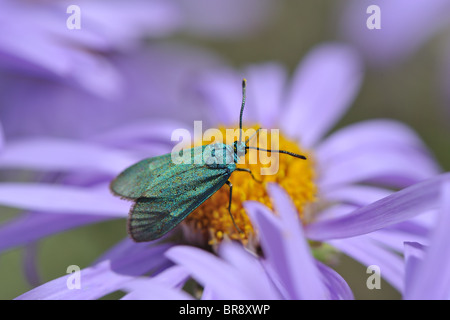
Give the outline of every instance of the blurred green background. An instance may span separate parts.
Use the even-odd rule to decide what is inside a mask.
[[[339,122],[337,128],[361,120],[376,118],[386,118],[397,119],[409,125],[416,130],[434,154],[444,170],[450,170],[450,128],[442,99],[442,93],[437,82],[439,66],[436,60],[437,53],[441,48],[439,35],[430,41],[411,57],[390,69],[380,70],[368,69],[360,92],[353,106],[343,119]],[[279,1],[279,9],[274,14],[273,19],[263,31],[254,36],[229,40],[208,40],[183,36],[175,36],[169,41],[179,41],[208,48],[220,54],[234,66],[238,68],[247,64],[268,61],[277,61],[283,63],[292,72],[300,60],[313,46],[322,42],[336,40],[336,22],[340,2],[333,0],[319,0],[299,1],[285,0]],[[88,266],[106,250],[126,236],[125,220],[116,220],[80,228],[47,238],[37,244],[38,256],[38,275],[41,282],[46,282],[66,274],[67,265],[77,264],[82,268]],[[32,288],[23,277],[23,261],[27,251],[22,248],[9,251],[0,256],[0,299],[11,299]],[[366,286],[366,268],[343,256],[337,270],[351,286],[357,299],[397,299],[401,296],[383,281],[381,290],[368,290]],[[4,208],[0,217],[0,221],[5,221],[15,215],[14,211]]]

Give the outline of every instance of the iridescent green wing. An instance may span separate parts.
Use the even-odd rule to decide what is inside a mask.
[[[218,168],[212,168],[204,164],[174,164],[171,160],[171,154],[154,158],[146,159],[132,166],[119,175],[111,184],[111,189],[115,194],[136,201],[130,212],[128,223],[128,232],[135,241],[150,241],[160,237],[172,229],[196,208],[224,185],[236,167],[234,163]],[[190,149],[193,159],[197,163],[201,163],[194,149]],[[203,151],[205,147],[198,147]]]
[[[171,230],[189,215],[194,210],[223,186],[232,173],[224,169],[216,169],[206,168],[204,169],[193,169],[191,172],[185,171],[186,176],[181,177],[189,180],[180,183],[178,177],[169,177],[168,182],[162,190],[161,197],[144,197],[137,199],[129,214],[128,225],[128,232],[133,239],[138,242],[156,240]],[[170,184],[172,182],[172,188],[167,188]]]
[[[142,197],[159,196],[160,191],[158,185],[166,179],[168,175],[181,174],[183,170],[187,170],[186,166],[182,167],[179,165],[172,162],[172,153],[145,159],[131,166],[118,175],[110,184],[110,189],[114,194],[126,199],[133,200]],[[206,146],[201,146],[192,149],[184,150],[184,152],[192,158],[188,159],[193,163],[201,163],[202,152]]]

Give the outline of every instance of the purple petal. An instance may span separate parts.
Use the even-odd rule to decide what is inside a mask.
[[[322,275],[322,279],[329,291],[331,296],[331,299],[336,300],[353,300],[354,298],[353,294],[351,289],[343,278],[335,271],[329,267],[318,261],[316,261],[317,266],[320,271]]]
[[[340,240],[335,240],[327,241],[330,245],[334,246],[347,255],[367,266],[374,265],[378,266],[381,271],[381,276],[391,284],[395,288],[402,292],[404,275],[403,262],[399,256],[388,250],[379,246],[375,243],[366,237],[363,236],[350,239]]]
[[[158,1],[146,1],[138,0],[131,3],[124,3],[117,1],[112,5],[107,5],[99,1],[80,1],[76,4],[80,6],[82,13],[82,30],[70,30],[65,27],[66,13],[67,8],[70,3],[61,4],[51,3],[44,4],[22,3],[16,4],[12,1],[5,1],[0,20],[4,26],[8,26],[9,32],[0,34],[0,50],[7,56],[12,57],[16,67],[23,69],[24,62],[31,65],[27,69],[36,70],[47,76],[56,76],[68,82],[72,82],[95,94],[110,98],[118,95],[122,90],[125,84],[122,75],[106,54],[104,50],[131,48],[145,34],[160,35],[170,32],[179,25],[180,17],[174,5]],[[16,24],[19,17],[22,23]]]
[[[400,147],[406,146],[415,148],[420,151],[427,152],[427,148],[417,135],[412,129],[401,123],[396,121],[385,119],[372,120],[362,121],[345,127],[333,133],[318,145],[315,149],[316,156],[323,166],[331,164],[338,158],[348,159],[347,154],[353,150],[368,147],[377,147],[385,145]]]
[[[151,300],[155,299],[162,300],[179,300],[192,299],[191,296],[181,290],[181,287],[189,277],[189,273],[182,267],[178,266],[173,266],[166,269],[159,274],[151,278],[140,278],[126,284],[123,290],[130,292],[121,299],[124,300],[130,300],[134,299],[145,300]]]
[[[216,124],[231,125],[239,122],[239,110],[242,100],[242,88],[241,84],[244,76],[240,76],[227,68],[222,68],[214,71],[202,74],[194,88],[205,102],[209,106],[213,108],[213,111],[210,116]],[[246,108],[245,117],[248,117],[248,111],[252,112],[250,108]]]
[[[177,0],[184,14],[185,26],[188,32],[192,32],[198,35],[209,37],[232,37],[234,38],[254,33],[267,24],[277,7],[272,1],[264,0],[248,0],[244,2],[237,0],[222,0],[213,2],[206,0]]]
[[[419,266],[423,261],[425,257],[425,247],[419,243],[415,242],[405,242],[404,245],[405,267],[405,276],[404,299],[410,299],[411,291],[414,286],[416,281],[418,280],[417,276],[418,276],[417,270]]]
[[[362,66],[358,55],[350,48],[343,45],[330,43],[318,47],[308,54],[296,70],[286,104],[286,109],[283,113],[280,122],[287,134],[298,139],[304,147],[308,148],[316,144],[320,139],[339,119],[351,105],[358,91],[362,81]]]
[[[261,261],[247,251],[241,246],[232,242],[224,243],[219,247],[219,255],[228,263],[240,271],[241,276],[245,279],[246,285],[256,292],[277,292],[270,281],[266,276],[261,276],[264,274],[264,270],[261,265]],[[273,294],[274,298],[277,294]]]
[[[409,288],[407,295],[408,299],[450,299],[450,247],[448,244],[450,240],[450,236],[448,230],[450,223],[450,181],[446,181],[442,186],[437,202],[441,204],[439,219],[431,236],[430,244],[426,252],[425,259],[416,269],[415,279]]]
[[[66,214],[62,215],[46,213],[30,213],[19,217],[5,223],[0,226],[0,252],[11,248],[28,244],[40,239],[63,231],[72,229],[83,225],[96,223],[110,218],[103,216],[79,215],[75,214]]]
[[[183,128],[187,125],[183,122],[164,119],[157,120],[142,120],[133,122],[113,129],[97,135],[91,140],[114,148],[119,147],[129,149],[134,149],[136,144],[140,142],[144,142],[158,144],[167,144],[167,153],[169,153],[172,148],[173,143],[170,139],[174,130]],[[147,153],[153,151],[147,146]]]
[[[260,241],[267,259],[268,263],[275,273],[277,277],[275,281],[280,283],[291,299],[323,299],[327,296],[324,285],[321,281],[312,255],[301,230],[301,224],[294,209],[287,196],[274,186],[270,186],[270,192],[275,201],[275,206],[281,217],[281,219],[277,217],[264,206],[257,202],[249,201],[245,203],[246,210],[260,235]],[[298,271],[301,266],[301,272]]]
[[[313,222],[327,221],[331,219],[335,219],[339,217],[346,216],[350,213],[359,207],[354,205],[346,204],[336,203],[316,213],[312,213],[311,216],[304,220],[305,224]]]
[[[318,240],[334,239],[351,237],[368,233],[404,221],[429,210],[434,209],[437,205],[442,183],[450,180],[450,173],[446,173],[425,181],[416,184],[402,190],[362,208],[356,210],[350,214],[342,217],[308,224],[305,228],[307,236],[311,239]]]
[[[209,106],[213,107],[215,111],[212,117],[216,118],[216,123],[231,125],[238,125],[239,117],[239,109],[242,99],[242,91],[241,82],[243,77],[247,78],[246,103],[245,111],[243,117],[244,122],[250,124],[256,123],[269,128],[276,124],[284,93],[284,88],[286,80],[286,70],[278,64],[274,63],[268,63],[264,64],[257,64],[249,66],[241,73],[232,71],[228,69],[221,69],[203,74],[197,86],[197,91],[199,91]]]
[[[193,297],[181,290],[169,287],[164,285],[153,279],[147,279],[143,280],[139,280],[140,288],[134,290],[122,297],[121,300],[192,300]]]
[[[244,118],[247,123],[257,123],[264,128],[274,128],[275,125],[279,125],[277,120],[279,116],[282,105],[283,97],[285,93],[285,87],[287,79],[287,71],[281,65],[274,63],[268,63],[264,64],[252,65],[246,68],[245,72],[245,76],[247,80],[247,99],[246,110],[244,114]]]
[[[12,77],[7,74],[0,76],[1,102],[4,106],[0,110],[0,114],[6,137],[51,135],[59,137],[82,138],[89,140],[98,133],[122,126],[126,123],[130,123],[147,118],[155,119],[164,118],[176,119],[189,124],[188,129],[192,128],[192,120],[206,120],[201,106],[187,99],[189,86],[194,75],[219,64],[219,59],[208,51],[174,44],[152,44],[139,49],[112,57],[114,63],[123,75],[126,83],[126,89],[120,98],[104,99],[55,81],[37,81],[36,78],[18,74]]]
[[[30,139],[12,142],[7,144],[0,156],[0,168],[21,168],[50,171],[61,171],[76,170],[95,171],[115,175],[130,165],[141,160],[129,153],[109,148],[96,144],[64,139],[43,139]]]
[[[129,282],[135,279],[135,277],[143,274],[157,267],[166,261],[162,253],[170,246],[164,245],[151,247],[138,246],[139,250],[135,250],[127,254],[115,257],[115,260],[105,260],[93,266],[81,270],[80,277],[81,289],[69,289],[67,285],[68,280],[70,280],[71,274],[58,278],[31,290],[16,298],[17,300],[52,299],[61,300],[72,299],[77,300],[98,299],[105,295],[121,289]]]
[[[423,235],[418,235],[414,233],[410,232],[406,232],[402,230],[397,230],[394,225],[393,227],[391,227],[372,232],[366,235],[369,238],[385,246],[386,248],[394,250],[398,252],[402,252],[404,245],[404,241],[415,242],[428,243],[428,237]]]
[[[102,215],[106,217],[126,217],[129,210],[130,204],[112,195],[107,186],[92,188],[79,188],[75,187],[51,184],[15,183],[0,183],[0,204],[6,206],[14,207],[26,210],[63,214],[67,213],[76,214]]]
[[[364,206],[388,196],[394,192],[392,191],[377,187],[370,186],[351,185],[338,188],[331,188],[323,191],[323,198],[329,201],[349,204],[357,206]]]
[[[373,182],[380,184],[397,187],[405,187],[423,180],[427,179],[441,172],[435,162],[426,154],[413,148],[384,145],[375,147],[375,146],[368,145],[358,149],[354,149],[346,154],[346,158],[338,158],[331,162],[325,167],[318,168],[322,175],[318,182],[323,189],[334,189],[341,185],[362,182]]]
[[[207,286],[214,291],[214,295],[219,299],[232,299],[236,300],[247,299],[274,299],[274,292],[265,290],[261,291],[247,285],[247,281],[245,277],[238,269],[215,256],[205,251],[193,247],[179,246],[169,250],[166,254],[171,260],[187,269],[196,280],[204,286]],[[260,276],[265,276],[261,269]],[[254,272],[258,273],[257,268]]]
[[[160,273],[153,277],[154,279],[163,284],[168,286],[173,287],[181,288],[189,278],[190,276],[188,272],[184,268],[180,266],[175,265],[164,270]]]
[[[281,221],[281,228],[279,236],[284,239],[283,244],[286,256],[283,263],[287,264],[288,269],[288,273],[292,278],[290,279],[293,286],[296,286],[297,292],[299,296],[307,298],[316,299],[325,297],[325,289],[320,279],[318,270],[314,259],[311,254],[309,245],[303,233],[303,227],[298,215],[298,213],[290,198],[282,188],[275,184],[268,184],[268,190],[276,211],[280,215]],[[301,264],[301,274],[295,274]],[[264,239],[264,234],[260,236]],[[272,240],[268,239],[266,243]]]
[[[375,2],[368,0],[354,0],[346,3],[345,11],[341,17],[341,32],[345,38],[350,41],[363,52],[367,59],[375,65],[381,65],[392,64],[414,52],[439,29],[448,24],[448,15],[450,11],[450,5],[448,1],[444,0],[423,0],[419,1],[399,0],[379,0]],[[381,29],[371,30],[367,27],[367,20],[371,15],[366,13],[369,6],[374,4],[379,5],[381,12]]]

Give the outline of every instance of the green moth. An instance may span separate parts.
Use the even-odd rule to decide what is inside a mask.
[[[220,143],[215,143],[180,151],[178,155],[187,157],[191,160],[187,163],[177,163],[173,161],[173,153],[163,155],[143,160],[126,169],[111,182],[110,189],[116,195],[135,202],[129,213],[128,224],[128,232],[132,239],[138,242],[143,242],[158,239],[174,228],[200,205],[224,185],[228,185],[230,189],[230,194],[228,210],[234,225],[238,231],[242,232],[237,226],[231,213],[232,185],[229,180],[232,173],[236,171],[248,172],[255,179],[250,169],[237,168],[236,165],[249,149],[283,153],[302,159],[307,157],[290,152],[281,150],[267,150],[247,145],[251,137],[245,141],[242,140],[242,118],[245,105],[246,93],[246,79],[242,83],[242,101],[239,126],[240,130],[239,139],[231,145]]]

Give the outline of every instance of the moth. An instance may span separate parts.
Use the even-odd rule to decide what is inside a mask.
[[[199,206],[227,183],[230,191],[228,210],[235,228],[242,233],[236,224],[231,211],[231,203],[233,187],[229,180],[232,173],[236,171],[247,172],[256,180],[252,173],[249,169],[239,168],[236,165],[240,160],[251,149],[288,154],[297,158],[306,160],[305,156],[282,150],[269,150],[248,146],[248,143],[253,136],[244,141],[242,139],[242,120],[246,97],[246,81],[245,78],[242,82],[242,102],[239,121],[239,140],[234,141],[232,145],[221,143],[214,143],[180,151],[179,156],[190,156],[190,163],[174,163],[172,153],[145,159],[131,166],[118,175],[110,184],[110,188],[113,194],[134,202],[129,214],[127,225],[128,233],[135,242],[142,242],[156,240],[174,228]],[[260,130],[259,128],[254,135]]]

